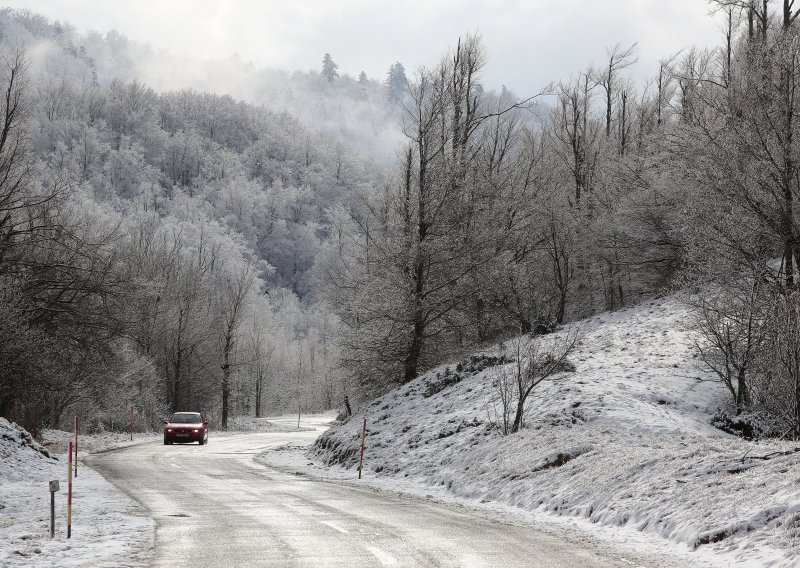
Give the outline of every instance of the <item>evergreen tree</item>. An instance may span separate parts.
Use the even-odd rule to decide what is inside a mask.
[[[392,102],[396,102],[402,98],[408,86],[408,81],[405,72],[404,66],[399,62],[391,65],[388,71],[387,76],[386,85],[388,89],[388,99]]]
[[[323,65],[322,69],[321,76],[327,80],[327,82],[331,83],[339,77],[337,70],[338,66],[332,59],[329,53],[325,53],[322,61]]]
[[[365,72],[361,71],[358,78],[358,83],[359,87],[358,96],[359,100],[364,101],[368,98],[367,89],[369,81]]]

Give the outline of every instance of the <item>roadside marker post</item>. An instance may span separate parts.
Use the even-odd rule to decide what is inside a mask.
[[[74,436],[75,440],[74,461],[74,475],[77,479],[78,471],[78,438],[79,420],[77,414],[75,417],[75,427]]]
[[[73,479],[72,474],[73,468],[72,463],[73,441],[69,441],[68,478],[68,492],[67,515],[67,539],[71,538],[72,505],[72,497]]]
[[[360,457],[360,461],[358,469],[359,474],[357,478],[361,479],[363,466],[363,462],[365,449],[365,445],[366,427],[367,423],[366,416],[364,416],[363,421],[362,438],[361,442]]]
[[[51,514],[50,525],[50,535],[51,539],[54,538],[55,526],[55,492],[59,491],[59,484],[58,480],[50,480],[49,483],[49,489],[51,497],[50,502],[50,510]]]

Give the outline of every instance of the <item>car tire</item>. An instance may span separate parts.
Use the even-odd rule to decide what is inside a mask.
[[[169,443],[165,438],[163,444],[165,445],[169,445]]]
[[[199,441],[199,445],[201,445],[201,446],[205,444],[205,441],[202,437]]]

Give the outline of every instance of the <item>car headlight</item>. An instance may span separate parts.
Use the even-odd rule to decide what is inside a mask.
[[[172,432],[172,429],[168,428],[167,430],[166,428],[166,432]]]
[[[201,430],[197,429],[194,429],[193,432],[195,433],[197,433]]]

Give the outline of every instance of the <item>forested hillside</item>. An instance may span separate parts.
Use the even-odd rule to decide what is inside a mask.
[[[800,81],[796,12],[791,0],[758,3],[713,1],[724,27],[720,49],[667,54],[644,85],[629,78],[637,45],[612,45],[605,53],[585,54],[588,66],[520,98],[505,88],[497,94],[480,78],[488,59],[480,35],[462,36],[435,66],[406,77],[402,64],[393,64],[386,82],[340,74],[332,57],[325,53],[319,73],[241,72],[245,64],[188,63],[157,54],[114,33],[85,35],[36,15],[6,11],[0,17],[4,54],[5,122],[0,137],[0,273],[3,308],[0,312],[0,415],[56,424],[65,411],[80,408],[104,424],[135,410],[147,425],[166,410],[197,406],[225,427],[229,415],[272,410],[337,407],[410,380],[441,362],[521,333],[545,333],[565,322],[631,304],[673,286],[694,290],[698,360],[728,388],[732,421],[754,413],[766,433],[800,436],[800,311],[798,301],[798,137],[796,88]],[[264,107],[220,94],[163,88],[190,75]]]
[[[800,436],[800,297],[798,293],[798,213],[800,149],[797,124],[800,47],[794,2],[711,2],[724,27],[720,49],[687,49],[665,57],[645,84],[635,84],[627,75],[637,55],[636,45],[611,47],[590,66],[526,99],[492,95],[480,85],[487,53],[478,36],[463,37],[437,66],[421,72],[411,86],[403,124],[405,156],[386,192],[370,196],[366,217],[342,223],[340,254],[328,259],[329,295],[343,320],[343,361],[362,383],[407,382],[436,364],[519,333],[546,333],[561,323],[630,304],[672,286],[686,288],[694,308],[698,364],[718,378],[730,394],[723,411],[730,429],[750,435]],[[526,391],[552,368],[542,354],[520,354],[518,364],[526,369],[509,401],[523,415]]]
[[[327,211],[334,206],[355,207],[359,193],[381,184],[382,169],[358,157],[344,142],[303,127],[296,117],[218,95],[188,91],[157,92],[137,81],[111,75],[118,60],[137,55],[118,48],[119,35],[82,37],[37,15],[7,11],[1,15],[7,100],[1,146],[3,178],[0,205],[2,297],[0,415],[57,425],[66,408],[78,409],[104,423],[122,424],[132,411],[144,428],[172,409],[201,408],[223,424],[230,413],[260,413],[301,406],[320,410],[342,402],[332,343],[337,318],[315,300],[311,271],[316,254],[328,237]],[[373,82],[372,87],[386,97],[385,88]]]
[[[276,112],[288,112],[312,130],[322,132],[339,140],[346,140],[348,146],[373,159],[386,163],[394,159],[400,136],[396,124],[400,114],[395,102],[405,89],[405,69],[401,63],[386,62],[387,76],[369,78],[362,72],[357,77],[340,70],[330,54],[320,54],[320,64],[327,55],[331,64],[329,74],[321,74],[319,69],[292,71],[258,68],[236,56],[221,54],[217,61],[201,61],[187,57],[178,57],[142,44],[115,31],[80,33],[68,22],[52,22],[42,15],[23,11],[6,12],[2,19],[4,37],[8,43],[27,45],[29,60],[36,69],[42,64],[45,74],[84,84],[108,85],[116,80],[125,83],[138,81],[160,92],[177,91],[186,89],[232,97],[258,105],[264,105]]]

